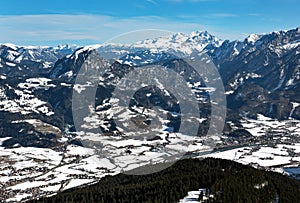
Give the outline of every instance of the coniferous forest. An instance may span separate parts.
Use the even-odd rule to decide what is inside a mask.
[[[241,203],[265,202],[294,203],[300,202],[300,182],[278,173],[264,171],[248,166],[231,161],[219,159],[208,158],[203,160],[193,159],[185,159],[177,162],[170,167],[162,171],[153,174],[136,176],[132,175],[119,174],[115,176],[107,176],[102,179],[96,184],[80,188],[70,189],[51,197],[43,198],[36,200],[28,201],[34,203],[38,202],[43,203],[66,202],[91,203],[95,202],[104,203],[125,203],[129,202],[136,203],[144,202],[159,203],[172,203],[177,202],[185,196],[186,196],[188,191],[206,188],[211,197],[206,200],[206,202]]]

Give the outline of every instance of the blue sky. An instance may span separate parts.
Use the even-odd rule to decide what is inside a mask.
[[[174,32],[189,32],[199,30],[206,30],[222,39],[242,39],[252,33],[269,33],[270,31],[292,29],[300,26],[300,9],[298,0],[159,0],[122,0],[118,1],[98,0],[53,0],[49,1],[37,0],[8,0],[6,1],[1,1],[0,14],[0,43],[13,43],[21,45],[42,45],[73,44],[84,45],[104,42],[108,40],[112,37],[127,32],[144,29],[159,29],[168,30]]]

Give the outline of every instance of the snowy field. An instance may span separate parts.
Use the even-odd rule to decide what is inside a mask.
[[[42,148],[25,147],[10,149],[6,149],[0,146],[0,187],[4,187],[0,195],[7,195],[7,201],[19,201],[24,198],[32,197],[40,195],[47,195],[55,193],[62,190],[93,182],[97,179],[109,174],[114,174],[109,171],[112,167],[112,164],[107,161],[103,161],[102,169],[95,169],[94,162],[91,155],[93,150],[77,146],[68,146],[63,150],[59,151],[50,149]]]
[[[241,123],[244,129],[250,132],[254,137],[259,138],[268,134],[271,135],[271,144],[262,143],[267,141],[262,138],[259,142],[250,145],[233,148],[226,150],[222,150],[202,156],[200,158],[211,157],[232,160],[244,164],[260,168],[263,168],[292,176],[300,179],[300,143],[299,139],[300,135],[300,121],[292,119],[280,121],[258,114],[257,120],[253,119],[244,119]],[[231,123],[230,123],[234,129],[236,127]],[[293,141],[298,139],[298,142]]]

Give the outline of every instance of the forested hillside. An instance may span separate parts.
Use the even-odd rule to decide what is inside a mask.
[[[42,202],[80,202],[84,203],[101,202],[101,203],[130,202],[134,203],[141,202],[169,203],[177,202],[186,195],[188,191],[197,190],[200,188],[207,188],[207,192],[212,196],[206,202],[239,202],[243,203],[250,202],[280,202],[295,203],[300,201],[300,182],[283,175],[271,172],[260,170],[254,168],[230,161],[212,158],[203,160],[193,159],[187,159],[179,161],[172,166],[160,172],[148,175],[136,176],[120,174],[115,176],[108,176],[102,179],[99,183],[85,187],[72,189],[63,192],[51,197],[30,201],[31,203]]]

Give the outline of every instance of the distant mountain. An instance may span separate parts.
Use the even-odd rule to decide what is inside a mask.
[[[24,46],[18,46],[11,44],[6,43],[0,45],[0,68],[1,66],[0,72],[8,76],[14,76],[12,77],[19,76],[23,77],[26,75],[30,76],[35,75],[40,75],[50,70],[53,66],[57,60],[65,56],[73,53],[79,46],[60,45],[56,47],[46,47]]]
[[[39,46],[19,46],[12,44],[6,43],[0,45],[0,53],[1,57],[6,58],[6,59],[11,61],[12,62],[19,63],[23,61],[27,61],[46,62],[51,64],[55,62],[60,58],[66,55],[73,53],[79,47],[75,45],[59,45],[55,47]]]
[[[131,44],[116,44],[112,43],[99,46],[98,50],[104,58],[119,58],[127,54],[132,53],[143,50],[162,51],[167,52],[170,54],[174,54],[180,57],[194,53],[202,52],[205,48],[209,49],[221,46],[223,41],[210,34],[206,31],[202,32],[197,31],[189,34],[183,33],[178,33],[167,36],[155,38],[156,39],[148,39]]]

